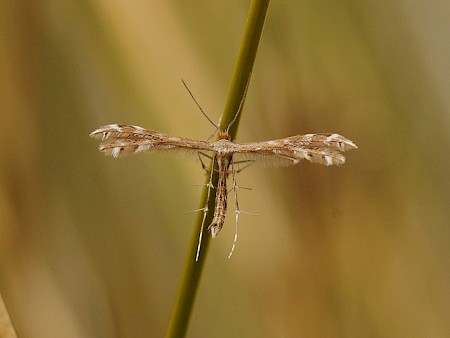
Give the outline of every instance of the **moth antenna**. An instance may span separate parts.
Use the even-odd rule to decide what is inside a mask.
[[[200,106],[198,102],[195,98],[185,82],[183,81],[185,80],[181,79],[182,82],[185,87],[197,106],[200,110],[201,112],[206,118],[216,129],[217,131],[219,128],[219,126],[214,123],[203,110],[201,106]],[[214,133],[213,136],[215,133],[214,131]]]
[[[237,113],[236,114],[233,119],[228,126],[226,130],[226,133],[228,133],[230,129],[237,119],[239,115],[241,112],[246,96],[250,80],[251,76],[251,73],[250,73],[247,81],[246,86],[244,90],[244,93],[240,102]]]

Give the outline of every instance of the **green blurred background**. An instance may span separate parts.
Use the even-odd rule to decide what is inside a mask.
[[[337,132],[354,141],[360,148],[347,154],[347,164],[337,169],[307,163],[287,168],[252,167],[240,174],[237,182],[254,190],[240,192],[240,206],[258,216],[241,215],[239,244],[231,260],[227,259],[234,233],[232,197],[230,215],[220,236],[212,241],[188,336],[194,337],[450,337],[450,19],[449,1],[291,1],[275,1],[270,5],[237,141],[269,140],[302,133]],[[199,160],[179,154],[142,154],[117,160],[99,155],[97,142],[87,135],[98,126],[111,123],[133,124],[179,136],[206,140],[213,130],[180,83],[183,77],[204,109],[217,122],[224,105],[248,11],[249,1],[82,0],[50,1],[3,0],[0,9],[0,291],[20,337],[162,337],[170,315],[196,216],[185,212],[199,207],[201,189],[192,185],[205,183]]]

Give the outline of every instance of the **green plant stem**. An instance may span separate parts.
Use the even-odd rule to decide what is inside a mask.
[[[196,225],[186,257],[183,274],[176,298],[175,304],[166,335],[167,338],[177,338],[186,336],[187,330],[199,284],[204,264],[206,260],[209,245],[210,241],[210,237],[206,230],[207,225],[209,225],[213,216],[215,197],[215,191],[212,189],[208,204],[208,212],[205,223],[204,235],[202,239],[199,260],[195,261],[198,243],[199,233],[202,225],[203,213],[199,213],[196,221]],[[269,4],[269,0],[253,0],[251,3],[246,27],[227,99],[221,122],[220,129],[225,130],[236,115],[243,96],[252,72],[253,67]],[[236,136],[239,120],[242,115],[242,111],[235,122],[228,132],[233,140]],[[205,187],[200,204],[202,208],[206,204],[207,194],[207,188]],[[216,171],[213,176],[213,184],[217,187],[218,176]]]

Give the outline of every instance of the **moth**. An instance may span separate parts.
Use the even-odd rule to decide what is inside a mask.
[[[233,244],[229,257],[231,257],[237,242],[238,218],[241,211],[238,205],[236,175],[241,169],[236,168],[242,163],[246,167],[256,161],[263,161],[264,164],[285,166],[298,164],[302,159],[327,166],[345,164],[345,158],[342,152],[358,147],[352,141],[336,133],[321,133],[298,135],[269,141],[245,143],[233,142],[229,134],[230,129],[241,111],[245,96],[241,100],[238,110],[234,118],[225,130],[221,130],[205,113],[183,81],[183,83],[196,104],[207,119],[219,131],[217,141],[197,140],[181,137],[172,136],[161,132],[131,125],[113,124],[103,126],[93,131],[89,136],[102,140],[99,147],[100,152],[108,156],[119,157],[135,153],[157,151],[180,151],[198,154],[211,159],[212,165],[209,175],[207,199],[205,206],[197,211],[203,211],[203,217],[196,256],[198,261],[205,222],[208,211],[208,203],[212,189],[216,189],[215,206],[212,222],[207,227],[214,239],[223,227],[227,211],[227,199],[228,195],[227,180],[231,170],[232,182],[231,190],[235,193],[236,208],[235,213],[235,231]],[[218,182],[216,187],[213,186],[212,180],[214,169],[218,171]]]

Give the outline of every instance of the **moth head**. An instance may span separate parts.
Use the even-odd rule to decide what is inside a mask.
[[[226,140],[231,141],[231,138],[228,132],[229,131],[220,131],[219,134],[219,140]]]

